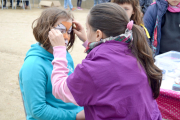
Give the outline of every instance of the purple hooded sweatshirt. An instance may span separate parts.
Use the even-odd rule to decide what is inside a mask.
[[[84,106],[86,120],[162,120],[161,114],[158,108],[156,101],[153,97],[152,91],[150,87],[146,73],[142,67],[138,64],[137,59],[133,56],[128,48],[128,44],[123,42],[115,41],[108,41],[96,47],[87,55],[86,59],[82,61],[82,64],[77,65],[75,70],[67,79],[67,85],[73,96],[78,105]]]

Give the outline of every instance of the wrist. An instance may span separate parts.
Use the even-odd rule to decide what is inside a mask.
[[[86,33],[84,29],[82,33],[83,34],[82,39],[82,40],[84,43],[87,39]]]
[[[62,45],[58,44],[60,45],[55,45],[52,47],[64,47],[66,45]]]
[[[87,43],[88,40],[86,39],[86,40],[82,42]]]
[[[88,41],[87,40],[87,37],[85,37],[81,40],[84,42]]]

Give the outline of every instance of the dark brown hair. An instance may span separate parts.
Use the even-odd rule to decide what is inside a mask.
[[[33,21],[32,26],[34,36],[37,42],[38,41],[47,51],[50,48],[51,44],[48,37],[48,32],[49,34],[50,29],[52,29],[55,24],[58,20],[59,19],[68,19],[66,20],[72,19],[74,18],[72,14],[71,13],[61,9],[57,8],[53,7],[55,8],[48,8],[44,10],[41,14],[41,16],[37,19]],[[70,34],[70,40],[68,44],[67,50],[68,50],[73,46],[75,39],[75,35],[73,31]],[[36,25],[35,23],[36,21]]]
[[[129,21],[128,17],[124,9],[122,8],[118,5],[114,3],[103,3],[98,5],[97,5],[92,8],[88,17],[88,23],[93,30],[94,31],[101,30],[106,36],[107,37],[114,36],[112,37],[117,36],[124,33],[127,27],[127,25]],[[153,93],[153,97],[156,99],[159,95],[161,82],[162,80],[162,72],[158,67],[154,65],[154,61],[152,56],[152,51],[147,42],[145,37],[144,30],[139,26],[134,24],[132,29],[133,33],[133,40],[129,45],[129,49],[136,58],[138,62],[139,63],[140,63],[146,72],[148,79],[149,83]]]
[[[139,2],[139,0],[111,0],[111,2],[119,4],[125,4],[123,3],[131,4],[133,8],[134,13],[131,17],[130,19],[134,21],[135,23],[135,24],[139,25],[144,24],[143,19],[143,18],[140,5]]]

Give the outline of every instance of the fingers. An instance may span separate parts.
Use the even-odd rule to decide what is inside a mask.
[[[80,32],[75,29],[73,29],[74,32],[78,37],[81,41],[85,42],[87,39],[85,32],[86,31],[80,31]]]
[[[53,34],[50,30],[48,36],[51,37],[53,36]]]
[[[51,32],[55,35],[61,34],[61,32],[60,31],[55,29],[51,29]]]
[[[80,24],[80,23],[74,20],[73,19],[73,23],[76,24]]]
[[[60,35],[59,34],[61,35],[62,34],[59,30],[55,30],[56,34]]]
[[[62,34],[59,30],[53,29],[52,28],[49,32],[49,35],[52,36],[57,36]]]
[[[51,29],[52,34],[55,35],[56,35],[56,31],[53,29]]]
[[[80,33],[75,29],[73,29],[73,32],[78,35]]]
[[[50,41],[54,38],[55,35],[54,35],[52,31],[49,31],[48,37]]]
[[[52,46],[54,47],[55,46],[65,46],[65,42],[64,38],[62,34],[59,30],[51,29],[51,32],[50,30],[48,36]]]
[[[76,29],[79,30],[83,29],[82,25],[78,22],[76,21],[74,21],[72,22],[76,25]]]

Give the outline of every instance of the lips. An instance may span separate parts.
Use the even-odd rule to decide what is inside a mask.
[[[172,1],[173,3],[177,3],[179,1]]]

